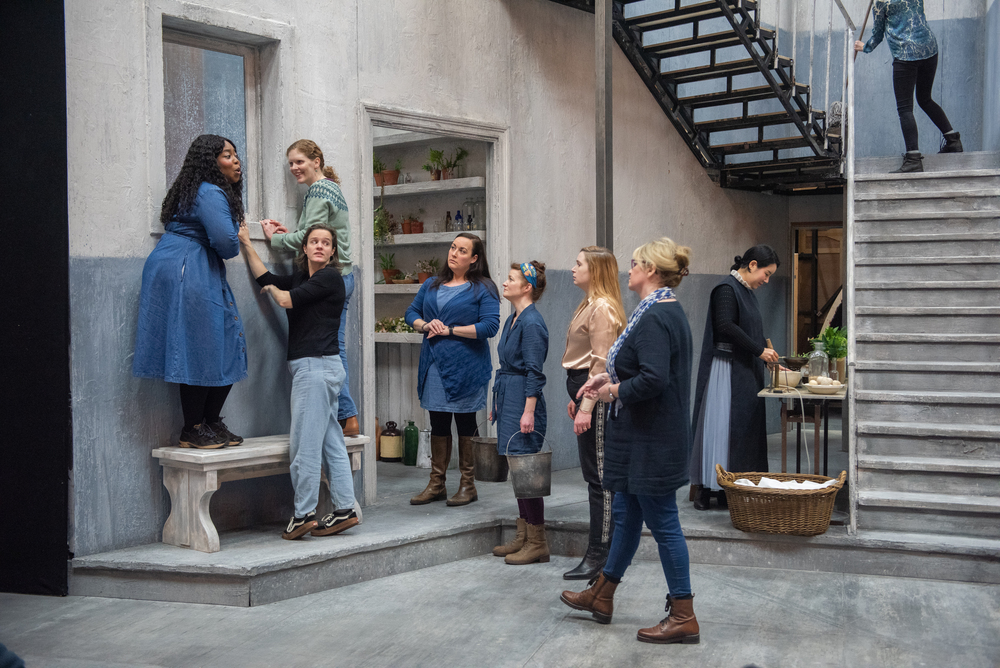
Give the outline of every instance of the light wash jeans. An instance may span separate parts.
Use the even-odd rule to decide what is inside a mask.
[[[688,548],[680,525],[675,493],[661,496],[637,495],[616,491],[612,504],[612,511],[615,523],[608,559],[604,569],[605,573],[619,579],[623,576],[639,546],[643,521],[650,530],[657,544],[662,568],[667,582],[670,595],[676,597],[691,595]]]
[[[294,493],[295,517],[302,517],[317,508],[322,471],[326,473],[335,509],[351,509],[355,503],[352,472],[342,430],[337,420],[338,395],[345,378],[345,372],[338,355],[320,357],[308,357],[289,361],[288,366],[292,376],[291,401],[290,470]]]
[[[355,279],[353,273],[343,276],[345,287],[345,297],[343,311],[341,315],[338,333],[339,356],[345,373],[343,384],[339,394],[338,419],[345,420],[358,414],[358,410],[350,394],[348,365],[345,341],[345,335],[349,302],[355,288]]]

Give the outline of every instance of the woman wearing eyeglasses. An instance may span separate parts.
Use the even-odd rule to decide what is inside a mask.
[[[500,366],[496,373],[493,389],[493,420],[497,426],[499,455],[523,455],[537,453],[542,448],[547,422],[546,406],[542,392],[546,380],[543,370],[548,348],[548,330],[542,317],[534,305],[546,288],[545,265],[536,261],[521,264],[512,264],[507,279],[503,284],[503,295],[515,309],[504,324],[498,349]],[[516,536],[508,543],[494,548],[493,555],[504,557],[507,564],[520,565],[549,561],[549,552],[544,525],[544,498],[518,499],[519,514]]]

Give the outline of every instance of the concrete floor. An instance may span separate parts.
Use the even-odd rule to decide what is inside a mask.
[[[251,668],[255,666],[651,666],[737,668],[751,663],[764,668],[787,666],[996,667],[1000,662],[1000,586],[770,569],[696,565],[691,568],[702,640],[697,646],[658,646],[636,642],[635,631],[661,619],[666,587],[658,563],[635,562],[618,591],[614,621],[606,627],[563,605],[557,597],[564,588],[582,589],[585,583],[564,583],[560,574],[577,560],[558,556],[548,564],[514,568],[491,556],[473,558],[253,608],[80,597],[55,598],[0,594],[0,641],[23,657],[30,668],[188,666]]]

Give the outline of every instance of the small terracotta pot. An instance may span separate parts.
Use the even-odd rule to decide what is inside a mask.
[[[448,180],[452,178],[453,178],[452,170],[448,169],[442,169],[441,172],[441,179],[444,180]]]
[[[399,271],[398,269],[392,269],[390,270],[382,270],[382,271],[386,284],[391,284],[392,280],[398,275]]]
[[[422,284],[423,283],[430,278],[434,274],[427,272],[418,272],[417,277],[418,275],[418,282]]]
[[[411,221],[407,219],[402,222],[402,234],[411,234]]]
[[[397,185],[400,172],[400,170],[387,170],[382,173],[382,175],[386,186]]]
[[[836,367],[838,375],[838,380],[842,383],[846,382],[847,377],[847,373],[846,358],[837,358],[836,361]]]
[[[420,234],[424,232],[424,225],[423,221],[411,220],[411,232],[414,234]]]
[[[384,172],[377,172],[379,173],[374,173],[374,177],[375,187],[381,187],[386,184],[384,184]]]
[[[431,179],[432,181],[436,181],[441,179],[441,170],[439,170],[435,169],[430,172],[431,174]]]

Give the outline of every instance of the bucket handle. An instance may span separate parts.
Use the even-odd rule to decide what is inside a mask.
[[[504,456],[509,456],[509,446],[514,437],[524,432],[517,431],[509,438],[506,444]],[[552,451],[551,444],[543,434],[543,449],[547,444],[550,452]],[[539,453],[543,452],[540,448]],[[536,432],[532,431],[531,434]],[[539,454],[537,453],[531,453],[534,454]]]

